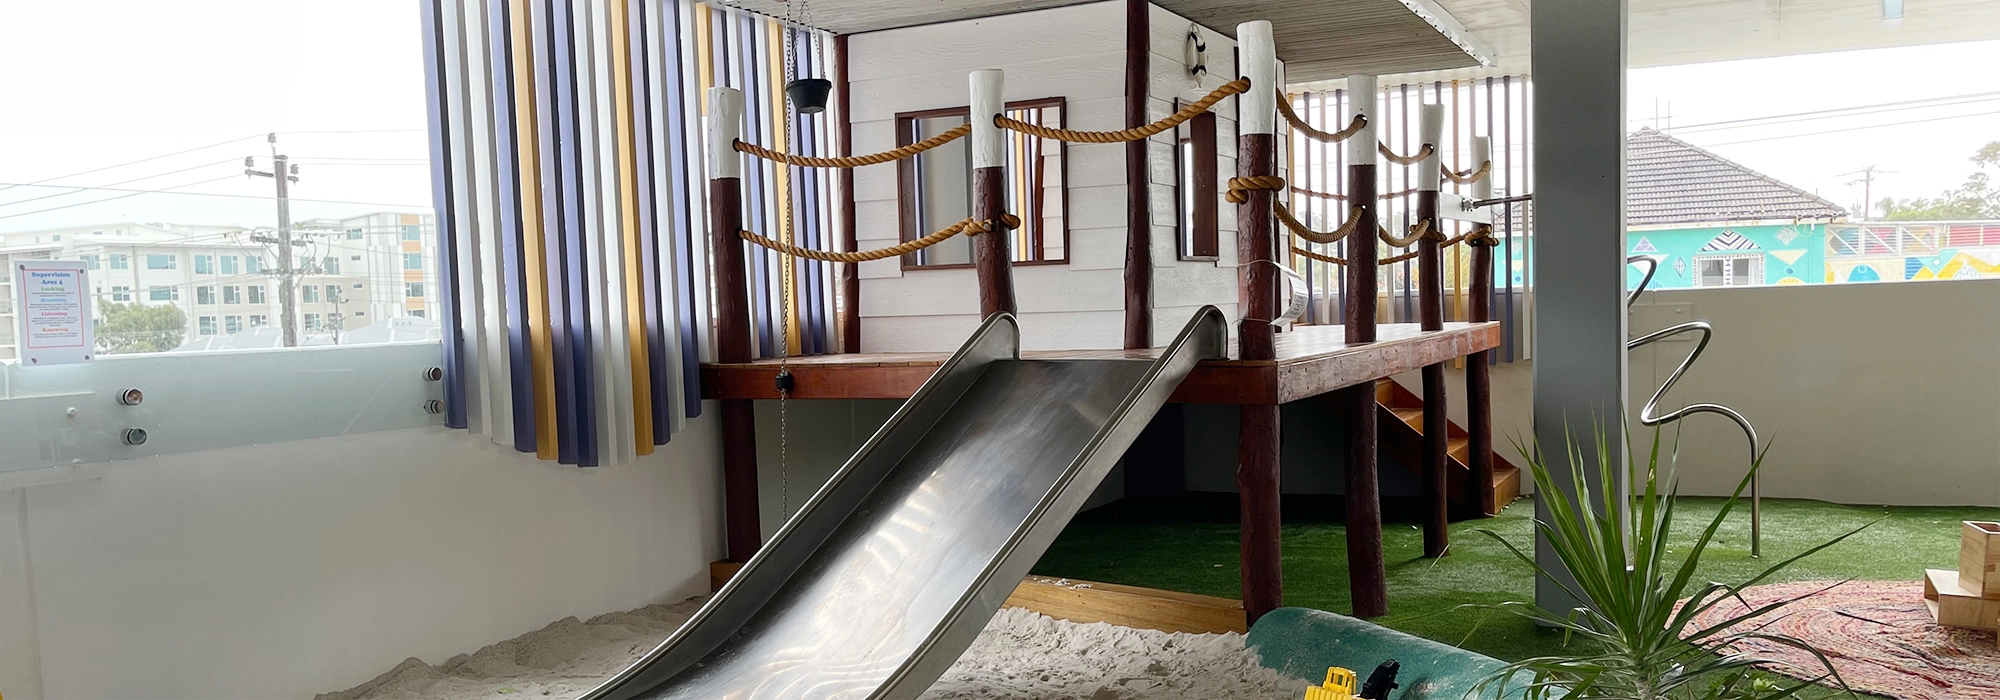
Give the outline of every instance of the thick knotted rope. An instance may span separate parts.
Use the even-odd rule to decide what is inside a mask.
[[[1431,156],[1435,151],[1435,147],[1431,144],[1424,144],[1417,153],[1407,156],[1396,155],[1387,145],[1378,142],[1378,152],[1386,159],[1393,163],[1406,166],[1417,163]]]
[[[1379,232],[1380,239],[1393,247],[1405,247],[1421,240],[1428,238],[1443,239],[1442,233],[1432,232],[1430,220],[1426,219],[1410,227],[1410,235],[1400,237],[1390,234],[1386,230]]]
[[[1489,160],[1481,163],[1476,169],[1463,172],[1456,172],[1449,168],[1441,166],[1444,177],[1457,184],[1466,185],[1477,182],[1485,177],[1490,171],[1493,162]]]
[[[1447,248],[1462,243],[1475,246],[1491,247],[1498,244],[1497,239],[1493,238],[1490,225],[1480,224],[1467,233],[1444,240],[1440,244],[1440,248]],[[1348,261],[1343,258],[1328,255],[1297,246],[1291,246],[1291,252],[1315,260],[1340,265],[1347,265]],[[1413,259],[1420,254],[1421,250],[1411,250],[1403,253],[1378,259],[1376,264],[1391,264]]]
[[[988,221],[967,218],[924,237],[885,248],[853,252],[830,252],[801,247],[767,238],[749,231],[741,231],[740,236],[746,241],[790,255],[829,262],[854,263],[897,257],[934,245],[961,233],[972,235],[988,232],[992,227]],[[1009,229],[1017,228],[1020,224],[1019,218],[1011,214],[1002,214],[1001,225]]]
[[[1316,191],[1294,185],[1288,188],[1293,193],[1308,197],[1341,201],[1346,201],[1350,198],[1344,194]],[[1378,199],[1388,199],[1406,196],[1416,193],[1416,189],[1412,188],[1378,195]]]
[[[1116,143],[1140,140],[1167,131],[1208,110],[1219,101],[1230,96],[1246,92],[1251,86],[1249,78],[1239,78],[1217,88],[1199,100],[1160,120],[1143,126],[1116,131],[1083,131],[1045,127],[998,115],[994,117],[996,126],[1039,137],[1069,142],[1100,143]]]
[[[1354,115],[1348,126],[1336,132],[1327,132],[1314,128],[1295,112],[1288,98],[1280,92],[1277,102],[1278,110],[1285,120],[1291,124],[1294,129],[1307,137],[1318,141],[1331,143],[1343,141],[1357,133],[1368,124],[1366,116],[1361,114]]]
[[[885,163],[910,157],[966,136],[971,132],[971,124],[963,124],[930,138],[889,151],[850,157],[816,157],[787,154],[738,140],[733,145],[736,151],[772,161],[808,167],[848,168]]]
[[[1309,241],[1322,244],[1331,243],[1344,239],[1356,228],[1360,216],[1364,210],[1360,206],[1351,207],[1347,219],[1336,230],[1329,232],[1315,231],[1296,219],[1283,203],[1274,202],[1274,210],[1278,220],[1295,235]]]

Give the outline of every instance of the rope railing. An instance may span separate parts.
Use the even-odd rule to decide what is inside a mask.
[[[1393,163],[1406,166],[1418,163],[1434,154],[1435,148],[1433,144],[1424,143],[1417,153],[1407,156],[1395,154],[1387,145],[1378,142],[1378,152],[1386,159]]]
[[[974,235],[990,231],[992,227],[990,222],[969,217],[921,238],[884,248],[852,252],[832,252],[802,247],[768,238],[747,230],[739,232],[740,237],[749,242],[789,255],[828,262],[853,263],[877,260],[900,256],[935,245],[962,233],[966,235]],[[1021,223],[1018,217],[1011,214],[1002,214],[1000,223],[1002,227],[1010,229],[1017,228]]]
[[[1489,246],[1497,245],[1498,241],[1492,237],[1490,225],[1480,224],[1470,231],[1441,241],[1440,248],[1447,248],[1463,243],[1468,245]],[[1298,246],[1291,246],[1290,250],[1295,254],[1315,260],[1344,266],[1349,263],[1346,259],[1317,252]],[[1391,264],[1401,262],[1415,258],[1421,251],[1411,250],[1398,254],[1377,259],[1377,264]]]
[[[1318,191],[1294,185],[1287,188],[1293,193],[1308,197],[1341,201],[1346,201],[1350,198],[1344,194]],[[1415,194],[1419,190],[1413,188],[1391,192],[1379,194],[1377,199],[1391,199]]]
[[[1115,131],[1085,131],[1047,127],[1028,123],[1001,115],[994,116],[995,124],[999,127],[1043,138],[1071,142],[1096,143],[1118,143],[1145,139],[1173,128],[1206,111],[1222,99],[1246,92],[1251,86],[1249,78],[1239,78],[1217,88],[1199,100],[1160,120],[1143,126]]]
[[[1479,181],[1488,175],[1492,166],[1492,161],[1488,160],[1481,163],[1476,169],[1460,172],[1441,165],[1442,173],[1444,177],[1454,183],[1462,185],[1468,185]]]
[[[1280,223],[1298,237],[1316,243],[1325,244],[1339,241],[1351,234],[1356,227],[1364,208],[1357,206],[1351,207],[1346,221],[1333,231],[1327,232],[1316,231],[1296,219],[1284,203],[1274,202],[1274,212]]]
[[[1366,127],[1368,121],[1365,115],[1355,114],[1347,127],[1335,132],[1326,132],[1313,127],[1308,122],[1295,112],[1288,97],[1280,92],[1277,102],[1278,111],[1294,129],[1311,139],[1323,142],[1334,143],[1344,141]]]
[[[798,166],[832,168],[850,168],[885,163],[907,158],[966,136],[971,132],[971,124],[963,124],[935,136],[888,151],[858,156],[838,157],[817,157],[788,154],[739,140],[732,142],[736,151],[764,159]]]
[[[1393,247],[1406,247],[1425,238],[1435,238],[1442,239],[1442,235],[1433,232],[1430,221],[1426,219],[1410,227],[1410,233],[1406,236],[1396,236],[1384,230],[1379,232],[1379,238]]]

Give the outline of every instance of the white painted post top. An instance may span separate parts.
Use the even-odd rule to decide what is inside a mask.
[[[1476,136],[1471,140],[1472,160],[1466,166],[1475,170],[1483,163],[1490,162],[1492,158],[1490,137]],[[1472,199],[1488,199],[1492,197],[1493,183],[1496,177],[1495,169],[1489,169],[1487,175],[1472,185],[1471,194]]]
[[[1441,189],[1442,179],[1441,165],[1442,161],[1442,146],[1443,106],[1439,104],[1431,104],[1427,103],[1420,106],[1420,144],[1427,144],[1433,147],[1432,154],[1413,166],[1419,170],[1416,174],[1417,189],[1421,190],[1434,191]]]
[[[1239,131],[1243,134],[1275,134],[1276,97],[1282,86],[1278,85],[1277,66],[1271,22],[1262,20],[1241,23],[1236,28],[1242,76],[1250,79],[1251,85],[1246,93],[1238,96],[1240,111]]]
[[[1355,116],[1362,116],[1367,124],[1358,132],[1347,140],[1347,162],[1351,165],[1374,165],[1378,161],[1376,111],[1377,81],[1374,75],[1350,75],[1346,80],[1349,108],[1344,122],[1351,123]]]
[[[707,174],[709,179],[740,178],[742,174],[742,155],[734,151],[734,142],[741,137],[743,126],[744,100],[741,91],[734,88],[717,86],[709,88],[707,94],[708,112],[706,124]]]
[[[1001,129],[994,123],[994,117],[1005,113],[1004,86],[1004,71],[997,69],[983,69],[970,72],[970,107],[969,111],[971,127],[972,165],[974,169],[1003,166],[1005,162],[1005,139]]]

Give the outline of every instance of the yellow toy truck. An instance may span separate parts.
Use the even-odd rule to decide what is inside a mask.
[[[1340,667],[1329,667],[1324,684],[1316,687],[1308,687],[1303,700],[1354,700],[1357,681],[1357,676],[1353,671]]]

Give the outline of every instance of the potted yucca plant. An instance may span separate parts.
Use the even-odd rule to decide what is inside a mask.
[[[1644,487],[1626,503],[1609,488],[1593,494],[1580,468],[1556,477],[1540,449],[1521,449],[1549,516],[1534,525],[1572,576],[1565,578],[1538,564],[1533,556],[1487,530],[1540,577],[1561,586],[1585,605],[1569,611],[1545,611],[1526,601],[1479,607],[1511,613],[1562,631],[1576,654],[1526,659],[1506,665],[1474,688],[1477,697],[1583,700],[1776,700],[1792,698],[1826,680],[1853,695],[1823,653],[1798,638],[1754,629],[1736,630],[1737,624],[1776,611],[1799,597],[1755,607],[1711,625],[1695,626],[1696,618],[1805,557],[1825,549],[1860,531],[1855,530],[1776,563],[1739,583],[1695,583],[1694,576],[1704,552],[1745,491],[1762,460],[1761,452],[1734,492],[1681,558],[1669,554],[1669,535],[1674,531],[1676,492],[1669,465],[1663,474],[1660,463],[1660,437],[1656,430],[1649,456],[1642,464],[1636,453],[1626,466],[1634,489]],[[1754,668],[1763,661],[1738,645],[1754,639],[1809,651],[1822,667],[1806,671],[1814,680],[1778,682]],[[1603,432],[1596,437],[1598,484],[1613,484],[1614,464]],[[1566,448],[1569,464],[1588,464],[1574,440]],[[1580,495],[1574,500],[1560,496],[1566,492]]]

